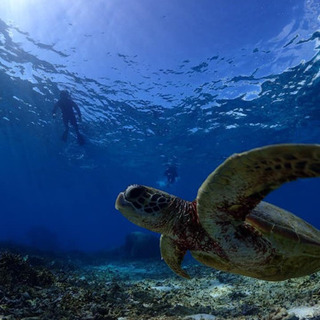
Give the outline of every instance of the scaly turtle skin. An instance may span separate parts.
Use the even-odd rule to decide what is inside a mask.
[[[139,185],[131,185],[117,197],[116,208],[130,221],[142,227],[162,234],[160,244],[162,257],[172,270],[182,277],[190,277],[180,266],[188,249],[195,259],[208,266],[225,271],[265,280],[278,281],[310,274],[320,270],[320,232],[303,220],[289,212],[262,201],[265,196],[283,183],[301,178],[316,177],[320,176],[320,145],[275,145],[256,149],[230,157],[208,176],[198,191],[197,198],[192,202],[186,201],[159,190]]]

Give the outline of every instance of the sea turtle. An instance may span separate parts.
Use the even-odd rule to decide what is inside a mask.
[[[293,214],[269,203],[261,201],[266,195],[286,182],[304,178],[320,176],[320,145],[294,144],[280,144],[254,149],[247,152],[232,155],[207,177],[199,189],[196,200],[190,202],[153,188],[140,185],[132,185],[119,195],[116,201],[116,208],[130,221],[144,228],[161,233],[160,246],[162,257],[171,269],[180,276],[190,278],[180,265],[188,249],[194,258],[205,265],[221,270],[265,280],[278,281],[310,274],[320,270],[320,231]]]

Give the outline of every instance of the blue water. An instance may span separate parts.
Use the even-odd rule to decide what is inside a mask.
[[[136,183],[158,187],[189,200],[195,198],[198,188],[211,171],[231,154],[274,143],[320,143],[320,55],[319,50],[320,28],[320,5],[317,0],[255,1],[236,2],[231,0],[203,1],[122,1],[54,1],[34,0],[31,6],[28,2],[3,0],[0,5],[0,192],[0,240],[8,240],[48,249],[96,251],[120,246],[129,232],[139,230],[114,209],[115,196],[129,184]],[[319,178],[290,183],[271,194],[267,200],[291,211],[320,228],[319,211]],[[73,134],[65,144],[60,138],[64,128],[60,116],[52,119],[52,109],[61,89],[68,89],[82,111],[83,120],[79,127],[86,140],[85,146],[79,146]],[[178,167],[179,180],[167,187],[164,174],[168,162],[174,162]]]

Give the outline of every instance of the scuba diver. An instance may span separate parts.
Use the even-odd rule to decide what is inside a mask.
[[[178,167],[174,164],[168,164],[168,165],[164,173],[167,179],[167,185],[170,185],[176,182],[176,178],[178,177],[177,168]]]
[[[63,89],[60,93],[60,98],[57,103],[56,103],[52,112],[54,118],[56,115],[57,109],[60,108],[62,113],[62,117],[65,128],[65,130],[62,136],[62,141],[67,141],[68,134],[69,130],[69,123],[74,127],[79,145],[84,145],[85,141],[82,135],[80,134],[74,110],[76,111],[80,122],[82,118],[80,110],[76,103],[72,100],[70,95],[68,91]]]

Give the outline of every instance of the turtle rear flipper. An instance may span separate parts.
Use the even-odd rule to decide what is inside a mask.
[[[174,272],[180,276],[185,278],[190,279],[190,276],[181,268],[181,264],[184,257],[186,253],[186,250],[184,250],[179,246],[178,242],[173,239],[170,237],[165,235],[161,235],[160,241],[160,245],[161,255],[164,260],[167,264]]]
[[[223,163],[207,178],[199,189],[197,197],[198,210],[200,222],[210,235],[214,232],[217,223],[224,223],[226,222],[237,223],[245,220],[247,215],[251,212],[264,197],[282,184],[300,178],[316,177],[320,176],[320,145],[284,144],[254,149],[244,153],[234,155],[230,157]]]
[[[302,219],[292,214],[291,213],[269,203],[262,201],[251,211],[251,213],[247,216],[245,221],[251,225],[257,230],[268,237],[269,241],[277,242],[277,249],[287,252],[292,255],[301,255],[306,255],[320,258],[320,231]]]

